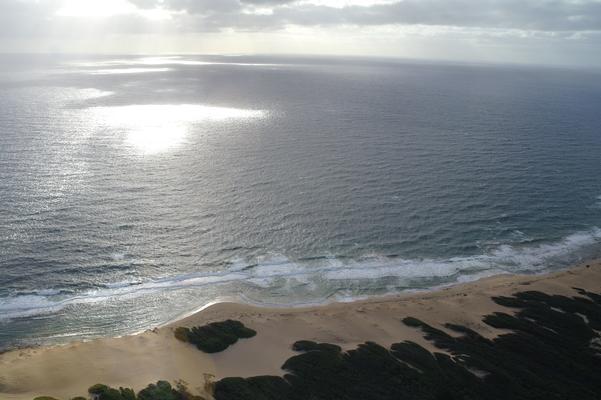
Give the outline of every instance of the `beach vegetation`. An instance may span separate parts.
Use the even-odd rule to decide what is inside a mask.
[[[512,313],[496,312],[483,317],[483,323],[507,333],[490,339],[463,325],[447,323],[442,330],[413,317],[405,317],[398,322],[422,331],[425,339],[442,351],[434,353],[414,342],[403,341],[386,348],[376,343],[366,342],[347,352],[337,345],[304,340],[295,342],[291,348],[298,353],[283,363],[284,376],[228,377],[215,382],[213,375],[205,374],[205,392],[217,400],[452,400],[509,400],[562,399],[599,400],[601,392],[601,349],[595,344],[601,341],[601,295],[578,289],[579,296],[570,297],[531,291],[518,293],[509,297],[495,297],[492,301],[514,311]],[[88,389],[92,400],[206,400],[201,396],[190,394],[184,381],[177,381],[174,388],[168,381],[158,381],[135,394],[132,389],[122,388],[116,389],[98,383]],[[195,344],[205,346],[207,342],[235,343],[238,338],[253,336],[257,333],[238,322],[229,320],[186,330],[185,337]],[[57,400],[50,397],[39,397],[34,400]]]
[[[177,339],[184,342],[188,342],[188,332],[190,332],[190,329],[185,327],[177,327],[174,332],[174,334],[176,338]]]
[[[173,388],[169,382],[165,381],[159,381],[155,384],[151,384],[149,385],[138,393],[138,400],[180,400],[179,392]]]
[[[120,387],[119,389],[121,396],[123,400],[136,400],[136,396],[134,391],[130,388],[126,388]]]
[[[250,338],[256,336],[256,331],[249,328],[239,321],[231,320],[225,320],[227,321],[215,322],[202,326],[189,328],[183,327],[176,328],[174,334],[177,339],[188,342],[195,345],[198,349],[206,353],[214,353],[222,351],[234,344],[240,339],[245,338]]]
[[[130,388],[125,388],[121,387],[118,389],[112,388],[106,385],[102,384],[97,384],[92,386],[87,390],[92,400],[136,400],[136,396],[134,391]]]
[[[191,394],[187,388],[187,384],[183,381],[177,381],[175,388],[168,381],[159,381],[154,384],[150,384],[145,388],[136,394],[133,389],[120,387],[119,389],[112,388],[103,384],[96,384],[89,388],[88,392],[92,400],[207,400],[201,396]],[[37,400],[57,400],[50,398],[38,398]],[[72,400],[89,400],[80,397]]]
[[[334,400],[431,400],[474,399],[505,400],[564,399],[597,400],[601,397],[601,352],[593,344],[600,340],[601,322],[601,295],[579,290],[580,296],[572,297],[553,295],[533,291],[518,293],[513,296],[492,298],[498,304],[514,310],[513,314],[497,312],[483,317],[484,324],[508,332],[489,340],[468,327],[456,324],[446,324],[443,330],[412,317],[402,318],[402,323],[422,331],[426,339],[443,352],[432,352],[411,341],[400,342],[386,348],[372,342],[367,342],[348,352],[333,344],[300,341],[293,344],[293,350],[300,352],[286,361],[282,367],[287,373],[283,376],[229,377],[215,382],[214,399],[219,400]]]

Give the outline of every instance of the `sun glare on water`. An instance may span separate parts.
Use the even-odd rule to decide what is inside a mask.
[[[94,119],[99,126],[103,125],[112,130],[125,133],[125,143],[143,154],[155,154],[169,150],[181,144],[193,125],[205,122],[225,122],[233,120],[255,119],[263,117],[266,112],[259,110],[250,110],[231,108],[185,104],[181,105],[134,105],[111,107],[95,107],[91,109],[94,114]]]

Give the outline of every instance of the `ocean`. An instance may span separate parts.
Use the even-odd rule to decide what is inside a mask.
[[[234,56],[48,56],[0,55],[0,349],[129,334],[171,321],[219,300],[274,306],[301,306],[428,289],[502,273],[540,273],[564,268],[577,262],[601,256],[601,71],[523,66],[448,64],[384,59]]]

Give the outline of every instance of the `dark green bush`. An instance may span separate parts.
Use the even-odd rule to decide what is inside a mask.
[[[138,393],[138,400],[179,400],[182,398],[177,391],[173,389],[169,382],[163,381],[159,381],[155,384],[151,384],[149,385]]]
[[[176,338],[181,341],[186,342],[188,342],[188,334],[190,330],[188,328],[184,327],[179,327],[177,328],[176,328],[174,333]]]
[[[175,337],[180,340],[195,344],[199,350],[208,353],[214,353],[222,351],[234,344],[241,338],[249,338],[256,335],[256,331],[246,327],[240,321],[229,320],[212,323],[198,327],[188,328],[180,327],[175,330]]]
[[[133,390],[128,388],[123,388],[115,389],[103,384],[95,384],[87,390],[90,395],[97,396],[99,400],[136,400],[135,394]]]
[[[115,389],[103,384],[97,384],[89,388],[88,391],[91,396],[99,396],[99,400],[205,400],[202,396],[190,394],[184,381],[178,381],[175,389],[168,381],[159,381],[155,384],[150,384],[136,395],[132,389],[120,387],[119,389]],[[33,400],[58,400],[48,397],[40,397]],[[71,400],[89,400],[82,397],[78,397]]]
[[[107,385],[101,384],[95,384],[88,389],[88,393],[91,395],[99,395],[105,392],[109,389],[110,389]]]
[[[124,388],[120,387],[119,390],[123,399],[124,400],[136,400],[136,396],[134,391],[130,388]]]

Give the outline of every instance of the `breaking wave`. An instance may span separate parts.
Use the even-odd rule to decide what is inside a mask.
[[[273,290],[292,290],[302,286],[304,304],[312,304],[327,301],[331,292],[341,292],[360,282],[362,288],[389,288],[388,293],[414,289],[425,289],[437,286],[470,281],[493,275],[507,273],[537,273],[560,268],[596,256],[601,242],[601,229],[596,227],[586,231],[574,233],[556,242],[531,245],[501,245],[483,254],[442,259],[406,259],[398,257],[373,255],[351,260],[333,256],[291,260],[283,256],[264,257],[252,263],[241,260],[234,260],[222,271],[191,273],[147,281],[108,282],[94,289],[75,294],[59,289],[47,289],[0,298],[0,319],[10,319],[55,313],[69,306],[122,300],[185,289],[222,285],[224,297],[230,296],[245,299],[244,290],[241,295],[228,290],[227,284],[234,284],[264,295],[265,303],[274,304],[268,298]],[[335,300],[349,300],[337,296]]]

